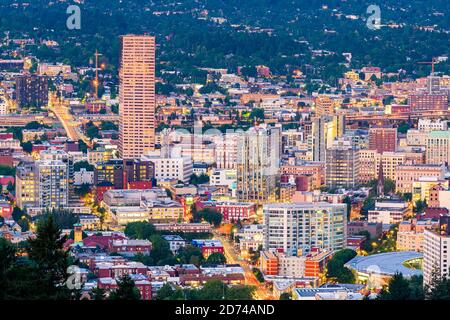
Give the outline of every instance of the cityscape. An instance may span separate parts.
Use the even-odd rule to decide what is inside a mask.
[[[198,1],[3,0],[0,7],[0,300],[241,300],[450,300],[450,90],[449,2],[445,1],[358,1],[354,0],[314,1]]]

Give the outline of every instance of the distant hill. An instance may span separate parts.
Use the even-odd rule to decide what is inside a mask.
[[[273,72],[283,74],[295,68],[300,68],[311,77],[320,78],[333,82],[348,68],[359,68],[367,65],[378,66],[387,72],[395,72],[403,68],[410,77],[422,76],[429,73],[429,66],[416,63],[449,53],[450,5],[449,0],[385,0],[380,4],[382,29],[372,30],[366,27],[367,7],[374,2],[370,0],[321,0],[160,0],[86,0],[81,5],[81,30],[67,30],[66,25],[66,9],[73,1],[61,2],[41,0],[2,0],[0,4],[0,32],[11,31],[10,38],[30,37],[36,39],[36,45],[30,45],[23,49],[43,60],[66,62],[76,66],[86,65],[96,48],[113,64],[117,66],[119,45],[118,36],[122,34],[147,32],[155,34],[159,45],[158,58],[165,68],[182,72],[172,82],[193,81],[203,76],[195,67],[221,67],[235,70],[238,65],[268,65]],[[40,44],[43,39],[56,40],[60,45],[59,49],[49,48]],[[343,52],[352,52],[352,62],[346,67]],[[449,71],[449,61],[437,65],[437,71]],[[321,55],[319,50],[327,50],[328,54]]]

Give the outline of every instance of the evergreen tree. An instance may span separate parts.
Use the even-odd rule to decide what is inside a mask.
[[[432,274],[431,280],[430,284],[425,286],[425,296],[427,300],[450,300],[450,280],[446,277],[442,277],[437,270],[434,270]]]
[[[6,288],[7,290],[9,280],[8,275],[13,267],[16,260],[16,250],[14,246],[7,240],[3,238],[0,238],[0,300],[4,300],[6,293]]]
[[[228,289],[227,285],[223,283],[219,280],[213,280],[207,282],[204,287],[200,290],[199,294],[199,298],[202,300],[222,300],[226,298],[227,290]]]
[[[174,291],[170,284],[169,283],[165,283],[158,291],[156,296],[156,300],[170,300],[174,293]]]
[[[226,292],[226,300],[253,300],[252,296],[255,290],[255,286],[232,286],[234,287],[229,287]]]
[[[52,215],[48,215],[45,219],[41,219],[38,224],[36,238],[29,240],[29,244],[28,253],[29,257],[34,263],[36,271],[39,277],[39,289],[46,298],[51,299],[68,299],[70,294],[68,289],[65,284],[68,278],[67,270],[69,266],[68,253],[62,248],[67,238],[61,236],[61,231],[56,225]]]
[[[226,258],[225,257],[222,253],[217,252],[208,256],[207,260],[206,261],[207,264],[222,264],[226,262]]]
[[[140,291],[136,288],[135,283],[129,275],[124,275],[121,279],[117,280],[118,288],[112,291],[109,297],[110,300],[140,300],[141,296]]]
[[[388,286],[384,288],[378,296],[377,299],[382,300],[409,300],[411,292],[408,282],[401,273],[396,273],[390,280]]]
[[[283,293],[280,295],[280,299],[278,300],[291,300],[291,295],[288,293]]]
[[[106,298],[106,291],[104,289],[97,287],[92,290],[92,300],[98,300],[96,301],[105,300]]]

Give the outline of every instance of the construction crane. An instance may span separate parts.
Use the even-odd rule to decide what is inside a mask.
[[[431,65],[432,67],[431,71],[431,75],[434,75],[435,69],[435,64],[439,63],[439,60],[435,57],[433,57],[432,60],[433,61],[418,62],[418,64],[424,64]]]
[[[98,99],[98,90],[99,86],[98,69],[98,57],[102,55],[103,54],[98,53],[98,50],[96,50],[95,55],[95,79],[93,83],[95,91],[95,99]]]

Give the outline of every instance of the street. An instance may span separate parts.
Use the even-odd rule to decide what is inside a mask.
[[[214,235],[213,239],[219,240],[223,243],[225,259],[227,259],[227,263],[232,264],[238,264],[242,267],[244,271],[245,281],[246,285],[251,285],[256,287],[255,294],[255,298],[258,300],[268,300],[273,299],[271,292],[267,289],[265,285],[257,280],[250,267],[247,261],[243,260],[239,260],[235,251],[233,247],[228,238],[222,235],[215,230],[212,231]]]

